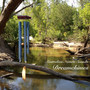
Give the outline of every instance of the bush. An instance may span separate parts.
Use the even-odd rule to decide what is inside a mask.
[[[73,41],[84,42],[86,40],[87,34],[87,30],[83,30],[85,29],[81,30],[75,30],[72,35],[68,36],[68,40]]]

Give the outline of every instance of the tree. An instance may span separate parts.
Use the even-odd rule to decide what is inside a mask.
[[[4,10],[5,6],[5,4],[6,0],[3,0],[2,11],[1,12]]]
[[[6,23],[9,19],[11,15],[15,10],[21,3],[23,0],[10,0],[9,4],[7,6],[3,11],[0,16],[0,35],[2,33],[6,25]]]
[[[80,16],[82,19],[84,24],[87,28],[87,35],[90,29],[90,3],[86,3],[88,4],[85,4],[85,7],[79,11],[80,15]]]
[[[86,42],[89,36],[90,30],[90,3],[86,3],[88,4],[85,4],[83,8],[82,7],[78,7],[80,8],[76,11],[75,10],[75,14],[73,16],[73,23],[72,27],[73,31],[73,34],[71,36],[73,37],[70,37],[70,39],[75,40],[76,38],[76,41]],[[85,44],[85,46],[86,46],[86,45]]]
[[[17,16],[12,16],[14,17],[10,18],[6,25],[4,35],[3,33],[4,40],[5,40],[9,42],[13,42],[13,43],[18,41],[18,21]]]
[[[7,59],[7,60],[9,59],[10,60],[14,59],[14,58],[12,58],[14,55],[13,52],[10,49],[9,47],[7,48],[7,44],[4,42],[4,40],[1,35],[3,33],[7,22],[10,18],[12,16],[13,12],[17,9],[18,6],[22,3],[23,0],[10,0],[6,8],[4,7],[5,6],[5,1],[7,1],[5,0],[5,1],[3,1],[3,7],[1,11],[2,11],[0,15],[0,41],[1,43],[0,43],[0,52],[1,54],[0,55],[1,55],[3,61],[4,59]],[[2,53],[6,54],[3,56],[3,54]],[[5,55],[7,55],[5,56]],[[8,56],[6,57],[6,56]]]
[[[51,25],[54,29],[58,31],[59,34],[58,39],[61,40],[65,40],[65,37],[66,39],[68,35],[72,30],[71,26],[73,25],[73,16],[76,10],[74,10],[76,9],[69,6],[64,2],[62,3],[58,3],[58,4],[54,2],[52,2],[51,6],[50,9],[51,7],[51,12],[50,16],[51,20]]]
[[[48,11],[49,13],[49,8],[47,2],[44,1],[46,0],[40,0],[32,6],[34,7],[30,9],[26,8],[28,9],[26,9],[24,14],[30,15],[32,18],[32,20],[30,20],[31,24],[33,28],[34,33],[33,31],[32,35],[35,36],[38,40],[42,40],[41,41],[46,38],[47,34],[48,24],[49,23],[48,20],[49,15]]]
[[[90,3],[90,0],[78,0],[79,3],[82,9],[83,9],[85,4],[88,3]]]
[[[4,31],[4,29],[6,25],[7,22],[12,14],[15,10],[20,4],[22,1],[23,0],[10,0],[10,1],[5,9],[3,8],[5,7],[1,8],[4,10],[0,10],[2,11],[0,15],[0,53],[2,58],[0,58],[0,59],[4,60],[5,58],[11,60],[15,59],[13,58],[14,54],[13,53],[10,49],[6,44],[4,41],[4,39],[2,39],[1,35]],[[4,56],[3,54],[4,52]],[[4,3],[5,3],[5,2],[4,1]],[[3,5],[4,5],[4,4],[3,3]],[[7,47],[8,47],[8,48],[7,49]]]
[[[35,35],[36,39],[43,41],[43,40],[46,41],[45,39],[49,39],[48,40],[50,39],[50,41],[53,40],[65,40],[69,34],[72,30],[71,26],[73,23],[73,15],[76,10],[76,9],[69,6],[64,2],[61,2],[61,0],[52,0],[50,4],[49,4],[44,0],[40,1],[42,0],[39,0],[39,3],[41,4],[35,4],[32,9],[27,9],[26,8],[25,13],[28,15],[32,16],[32,20],[30,21],[32,25],[33,29],[33,31],[36,31]]]
[[[81,17],[86,28],[87,32],[86,34],[87,34],[85,38],[85,42],[84,47],[86,47],[88,42],[90,38],[90,3],[86,3],[88,4],[85,4],[84,8],[80,10],[80,17]]]

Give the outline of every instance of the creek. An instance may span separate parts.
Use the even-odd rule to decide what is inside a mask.
[[[31,54],[27,55],[27,63],[37,65],[46,67],[54,70],[61,73],[72,75],[86,75],[84,76],[90,75],[90,67],[89,69],[90,64],[89,61],[85,62],[81,59],[78,60],[75,55],[71,56],[69,53],[62,49],[47,48],[43,47],[31,47],[30,49],[30,53]],[[61,78],[57,78],[51,75],[49,75],[46,73],[40,71],[28,69],[26,70],[27,72],[27,76],[26,80],[23,80],[20,73],[21,73],[22,69],[23,68],[14,67],[16,68],[8,68],[7,66],[7,69],[14,72],[14,75],[10,77],[12,78],[7,78],[6,81],[7,83],[12,84],[20,88],[20,90],[90,90],[90,84],[89,86],[87,85],[77,83],[67,80],[65,80]],[[9,86],[7,89],[5,85],[0,84],[0,90],[9,90]],[[2,70],[0,70],[0,75],[2,75],[3,73],[7,73]],[[85,81],[90,82],[90,80],[88,79],[84,79],[86,80],[82,79]],[[59,66],[59,68],[54,68],[55,66]],[[77,65],[78,69],[75,68]],[[24,59],[21,60],[24,62]],[[67,69],[62,69],[62,68],[66,68]],[[22,54],[24,53],[23,51]],[[12,89],[15,90],[17,89]],[[80,68],[81,67],[83,68]]]

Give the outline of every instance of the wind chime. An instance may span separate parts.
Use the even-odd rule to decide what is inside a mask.
[[[26,20],[31,19],[31,17],[28,16],[17,16],[19,20],[20,19],[20,20],[24,20],[23,22],[19,21],[18,26],[19,28],[18,28],[18,36],[19,38],[18,38],[18,59],[19,59],[19,62],[22,62],[22,29],[24,29],[24,62],[26,63],[27,62],[27,54],[29,54],[29,30],[30,28],[29,28],[29,22],[27,22]],[[24,81],[26,79],[26,66],[23,67],[23,69],[22,69],[22,77]],[[23,25],[23,28],[22,28],[22,25]],[[22,24],[22,23],[24,23]]]

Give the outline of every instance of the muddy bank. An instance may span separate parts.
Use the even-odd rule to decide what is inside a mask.
[[[12,60],[10,61],[14,60],[14,54],[12,50],[10,50],[10,48],[4,40],[4,39],[0,37],[0,61],[5,60]]]

